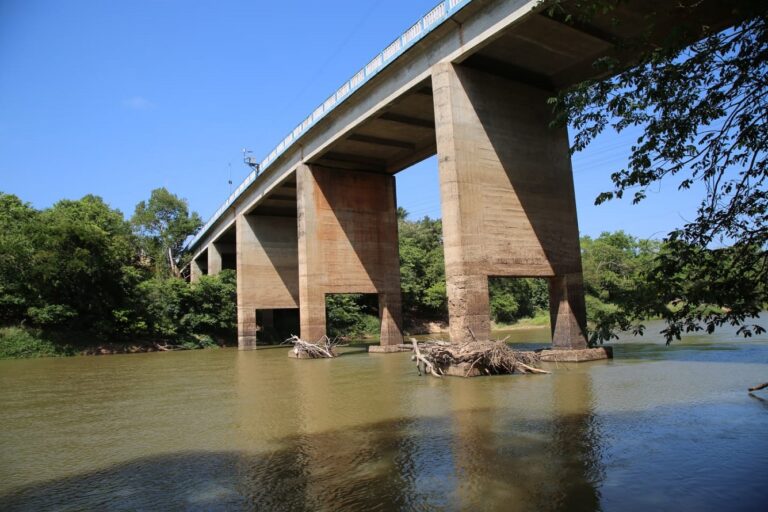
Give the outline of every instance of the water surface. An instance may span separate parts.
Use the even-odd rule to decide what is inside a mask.
[[[749,395],[745,389],[768,379],[768,336],[742,341],[725,331],[714,336],[692,336],[669,347],[653,337],[616,343],[614,361],[550,365],[553,375],[508,376],[473,379],[418,377],[409,354],[369,354],[351,347],[337,360],[297,361],[286,357],[287,347],[247,352],[223,350],[30,360],[0,361],[0,510],[652,510],[764,510],[768,499],[768,393]],[[521,348],[546,342],[547,329],[504,332]]]

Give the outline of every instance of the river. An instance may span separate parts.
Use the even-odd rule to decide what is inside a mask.
[[[242,353],[233,349],[73,358],[0,361],[0,510],[624,510],[765,510],[768,497],[768,392],[746,393],[747,388],[768,380],[768,335],[739,341],[730,330],[711,336],[691,336],[668,347],[652,336],[615,343],[615,360],[588,363],[548,365],[553,374],[490,377],[474,379],[419,377],[408,354],[371,354],[349,347],[338,360],[289,360],[286,346]],[[523,348],[547,341],[547,329],[512,330],[510,341]]]

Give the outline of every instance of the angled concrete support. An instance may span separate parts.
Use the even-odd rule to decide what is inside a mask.
[[[299,273],[301,338],[314,341],[326,334],[325,295],[335,293],[376,293],[379,298],[381,322],[381,345],[392,345],[402,343],[400,282],[396,209],[394,176],[302,165],[297,170],[299,234]]]
[[[546,100],[551,93],[503,78],[448,63],[440,63],[433,68],[433,84],[442,208],[451,339],[455,342],[472,338],[470,331],[479,339],[490,336],[488,288],[487,277],[492,276],[535,277],[552,278],[551,290],[554,340],[558,347],[579,348],[586,346],[583,292],[581,288],[581,262],[572,174],[566,130],[549,128],[551,116]]]
[[[296,218],[249,215],[240,215],[236,218],[237,241],[238,348],[244,350],[256,348],[257,335],[258,329],[256,311],[260,309],[269,310],[298,308],[298,262]],[[271,319],[271,311],[265,315],[267,319]]]
[[[222,255],[218,244],[214,242],[209,244],[207,249],[208,257],[208,275],[216,275],[220,273],[222,269]]]
[[[205,275],[199,263],[196,259],[192,259],[190,263],[190,282],[193,283],[197,282],[199,280],[200,276]]]

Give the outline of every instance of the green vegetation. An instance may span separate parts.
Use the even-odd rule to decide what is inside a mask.
[[[84,340],[93,340],[97,343],[140,341],[192,347],[210,346],[234,339],[236,326],[236,289],[234,272],[226,271],[215,277],[205,277],[193,286],[174,276],[182,241],[200,226],[196,213],[189,216],[185,202],[163,189],[154,190],[148,203],[140,203],[132,222],[127,222],[120,211],[112,209],[99,197],[88,195],[77,201],[63,200],[40,212],[13,195],[0,193],[0,324],[0,357],[18,357],[40,355],[67,355],[75,352],[74,347],[84,347]],[[172,258],[164,257],[170,251]]]
[[[765,330],[747,321],[756,318],[768,300],[768,122],[768,4],[763,0],[734,0],[726,4],[737,25],[720,31],[701,21],[712,17],[709,2],[683,1],[669,6],[679,20],[672,30],[658,28],[656,15],[633,20],[633,37],[614,42],[619,48],[611,55],[593,63],[600,75],[613,78],[585,81],[551,98],[559,123],[573,126],[573,151],[582,150],[606,129],[618,132],[630,128],[641,131],[625,165],[611,174],[612,188],[596,197],[597,204],[631,194],[634,204],[643,200],[651,187],[674,184],[679,190],[700,190],[701,198],[696,214],[681,227],[669,233],[646,275],[644,291],[614,311],[605,309],[598,321],[599,339],[607,339],[617,329],[632,325],[641,330],[638,320],[652,315],[665,319],[667,327],[663,332],[669,342],[683,333],[705,329],[710,332],[722,325],[738,325],[744,337]],[[601,23],[620,22],[612,16],[623,0],[548,0],[545,12],[560,21],[586,26],[602,17]],[[622,61],[620,55],[639,55],[630,62]]]
[[[187,205],[185,201],[172,194],[164,188],[152,190],[149,201],[141,201],[136,207],[131,223],[140,243],[141,254],[152,262],[157,275],[171,275],[179,277],[178,264],[182,256],[183,244],[185,240],[191,233],[195,233],[202,225],[202,221],[196,212],[189,213]]]
[[[41,330],[37,329],[30,329],[18,327],[8,327],[4,328],[0,328],[0,358],[14,358],[37,357],[62,356],[71,355],[74,353],[72,348],[66,345],[58,344],[45,337]]]
[[[327,335],[332,338],[340,337],[353,338],[378,337],[380,330],[380,325],[378,309],[378,303],[372,303],[372,299],[376,299],[376,296],[357,294],[336,294],[328,296],[326,300],[327,330]]]

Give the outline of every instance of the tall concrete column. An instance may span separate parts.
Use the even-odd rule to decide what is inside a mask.
[[[190,283],[194,283],[198,281],[201,275],[205,274],[204,273],[196,259],[192,259],[190,263]]]
[[[219,245],[215,242],[209,244],[207,252],[208,256],[208,275],[216,275],[220,273],[222,269],[222,256]]]
[[[552,344],[554,348],[566,349],[571,348],[583,348],[587,345],[585,340],[583,344],[575,343],[586,339],[586,311],[585,306],[582,274],[573,274],[572,275],[560,276],[550,279],[549,285],[550,295],[550,314],[552,338]]]
[[[256,310],[288,309],[298,308],[298,256],[296,217],[280,217],[240,214],[236,220],[237,285],[238,307],[238,345],[241,350],[254,349],[256,345],[258,329]],[[266,313],[266,318],[271,318],[271,311]]]
[[[297,169],[300,313],[301,338],[314,342],[326,334],[325,295],[336,293],[378,293],[381,319],[381,344],[386,346],[402,343],[402,327],[398,242],[394,176],[303,165]]]
[[[580,348],[586,346],[583,292],[578,285],[582,272],[572,174],[566,129],[550,129],[551,112],[546,100],[552,93],[517,82],[448,63],[440,63],[433,68],[433,85],[443,222],[443,229],[451,340],[456,342],[473,338],[487,338],[490,334],[490,312],[487,280],[489,276],[534,277],[553,278],[551,288],[553,313],[557,318],[555,336],[559,347]]]

